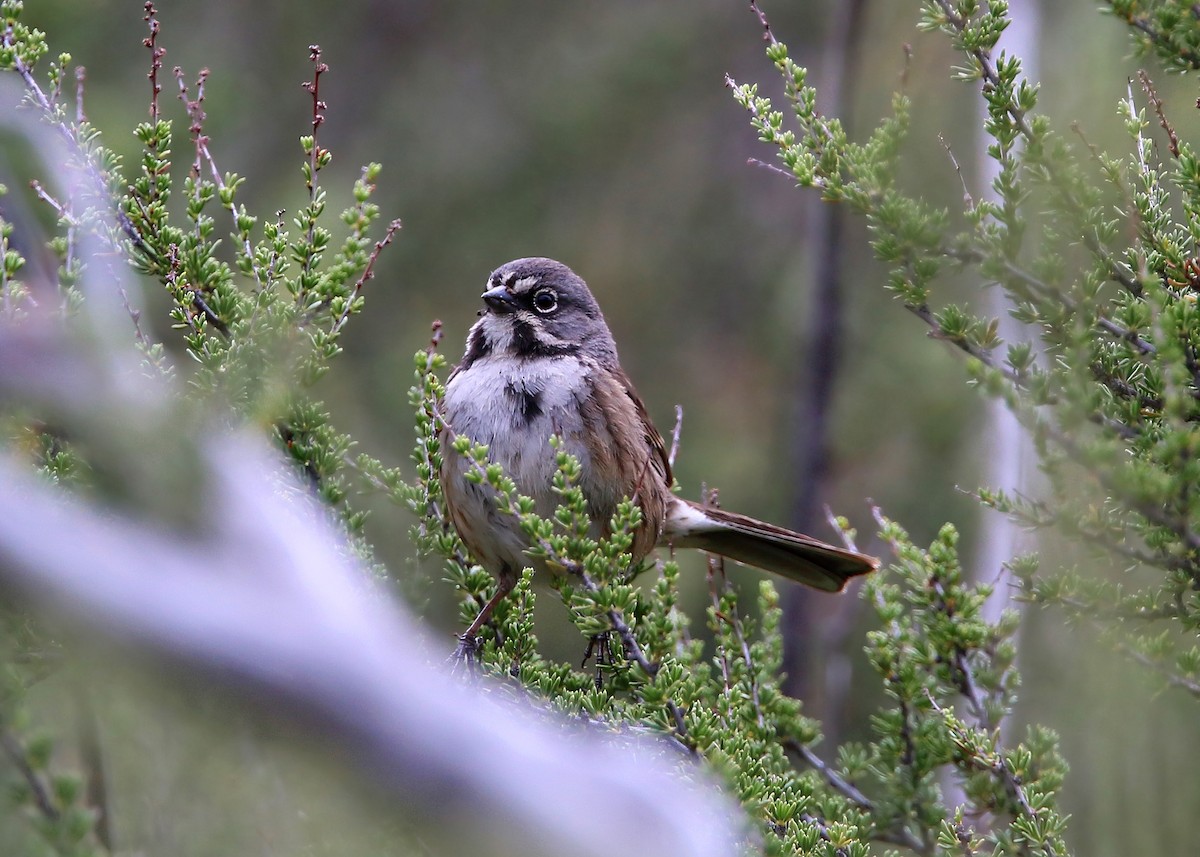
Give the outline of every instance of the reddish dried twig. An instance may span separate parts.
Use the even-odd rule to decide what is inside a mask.
[[[367,281],[374,277],[373,267],[380,254],[392,241],[395,235],[402,227],[401,220],[397,219],[391,222],[384,236],[376,242],[362,273],[355,284],[353,292],[334,325],[331,332],[336,335],[344,326],[350,315],[355,301],[359,296]]]
[[[777,45],[777,40],[774,35],[769,22],[765,14],[759,7],[756,0],[750,0],[750,7],[757,17],[763,29],[763,40]]]
[[[1159,120],[1161,126],[1167,134],[1168,140],[1168,147],[1173,157],[1178,159],[1180,155],[1179,139],[1173,127],[1169,122],[1165,114],[1164,103],[1157,93],[1149,76],[1145,70],[1141,69],[1138,73],[1139,80]]]
[[[179,87],[179,99],[184,105],[189,118],[189,132],[195,148],[195,155],[192,170],[194,177],[199,178],[204,161],[208,161],[212,168],[214,178],[220,187],[222,182],[209,153],[208,146],[209,139],[203,132],[203,126],[206,116],[203,107],[205,83],[210,73],[208,68],[201,68],[196,83],[196,97],[192,99],[181,68],[177,66],[172,70]]]
[[[153,2],[148,1],[144,5],[145,14],[143,20],[147,22],[150,34],[147,38],[143,40],[143,45],[151,51],[151,66],[148,78],[151,84],[151,96],[150,109],[151,121],[156,124],[159,120],[159,108],[158,97],[162,88],[158,80],[158,73],[163,66],[163,60],[166,50],[157,45],[157,37],[160,30],[160,25],[156,17],[156,9]]]

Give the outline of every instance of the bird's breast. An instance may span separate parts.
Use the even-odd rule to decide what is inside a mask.
[[[549,445],[552,434],[562,436],[566,450],[577,457],[586,474],[591,465],[580,406],[590,391],[590,367],[572,354],[559,357],[530,360],[501,356],[481,358],[450,379],[444,399],[445,418],[455,433],[488,446],[491,460],[501,465],[523,493],[536,499],[540,514],[551,514],[557,502],[550,485],[557,467],[555,450]]]

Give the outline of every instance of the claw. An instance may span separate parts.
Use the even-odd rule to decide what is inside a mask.
[[[452,670],[456,671],[460,668],[473,671],[479,662],[479,655],[482,649],[482,641],[475,634],[465,633],[458,636],[458,645],[447,661],[451,666]]]
[[[603,688],[603,668],[607,666],[611,667],[614,663],[611,646],[611,632],[606,632],[590,636],[587,648],[581,663],[581,668],[586,667],[589,660],[595,655],[595,686],[598,691]]]

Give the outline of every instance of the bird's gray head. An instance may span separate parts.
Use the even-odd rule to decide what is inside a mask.
[[[504,351],[522,358],[583,353],[605,364],[615,363],[617,359],[615,344],[598,305],[583,279],[564,264],[548,258],[533,257],[514,260],[498,268],[490,275],[482,298],[487,306],[473,330],[468,349],[468,358],[482,356],[481,352]]]

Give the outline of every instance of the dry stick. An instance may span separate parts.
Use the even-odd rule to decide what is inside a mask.
[[[147,76],[151,85],[151,95],[150,112],[152,124],[157,124],[160,116],[159,111],[158,97],[161,92],[161,87],[156,76],[163,66],[162,59],[167,51],[157,46],[157,37],[160,31],[160,24],[156,17],[156,10],[153,2],[146,2],[144,6],[145,14],[143,20],[147,22],[150,34],[143,42],[144,46],[150,49],[152,59],[150,71]]]
[[[754,157],[747,158],[747,164],[753,166],[768,170],[794,180],[795,176],[793,173],[777,165],[766,162]],[[727,78],[727,85],[732,85],[732,78]]]
[[[202,165],[206,163],[215,186],[223,192],[228,190],[227,184],[217,165],[209,147],[210,139],[203,132],[203,124],[206,118],[202,105],[204,98],[204,86],[210,71],[206,68],[200,70],[197,82],[197,96],[195,100],[190,99],[186,82],[181,69],[177,66],[174,70],[180,91],[179,98],[184,105],[190,120],[189,128],[195,148],[194,171],[198,178],[202,169]],[[253,247],[247,234],[242,240],[241,251],[249,262],[257,284],[260,288],[266,286],[268,282],[256,262]],[[235,235],[242,231],[231,199],[227,208],[233,220]],[[151,42],[147,39],[147,45],[153,47]],[[157,103],[153,109],[157,112]]]
[[[963,190],[963,203],[966,208],[973,209],[975,204],[964,176],[961,167],[948,142],[945,138],[943,134],[939,133],[938,138],[946,152],[956,173],[960,180]]]
[[[180,67],[175,67],[173,71],[179,86],[179,97],[189,117],[189,129],[195,148],[193,171],[198,180],[204,164],[207,164],[214,184],[219,191],[226,192],[228,187],[216,164],[209,147],[210,138],[202,132],[206,115],[202,106],[204,99],[204,87],[210,71],[206,68],[200,69],[197,80],[197,94],[194,100],[190,98],[187,85]],[[241,251],[249,263],[257,285],[262,289],[269,284],[256,261],[252,244],[247,233],[242,240]],[[232,218],[235,236],[242,231],[232,199],[226,208]],[[201,189],[197,183],[196,194]]]
[[[763,40],[768,42],[773,45],[778,43],[767,18],[765,14],[758,5],[756,0],[750,0],[749,4],[752,11],[756,14],[763,29]]]
[[[1141,176],[1148,186],[1156,186],[1157,182],[1147,156],[1147,143],[1140,126],[1139,117],[1133,97],[1132,80],[1127,85],[1127,108],[1130,120],[1139,124],[1137,136],[1138,165]],[[1154,108],[1162,126],[1168,134],[1169,146],[1173,155],[1178,159],[1179,154],[1178,140],[1173,129],[1166,118],[1162,100],[1158,97],[1146,72],[1141,70],[1139,75],[1143,88]],[[1186,335],[1182,335],[1182,342],[1185,364],[1192,377],[1192,387],[1191,396],[1196,397],[1200,392],[1200,366],[1195,349],[1188,340]],[[1160,237],[1154,242],[1162,247],[1164,243]],[[1195,263],[1190,258],[1187,264]]]
[[[194,199],[198,199],[200,191],[199,177],[202,169],[203,152],[207,150],[207,138],[203,133],[203,124],[206,117],[202,107],[204,96],[204,87],[208,74],[208,69],[201,69],[198,75],[196,87],[198,91],[194,100],[190,99],[186,83],[181,68],[177,66],[173,70],[180,90],[179,97],[184,105],[189,117],[189,132],[194,142],[195,152],[192,170],[197,179],[194,192]],[[201,296],[199,289],[192,288],[193,299],[202,309],[211,323],[216,319],[215,327],[228,338],[230,334],[228,328],[207,305]],[[198,236],[200,227],[198,221],[195,228]]]

